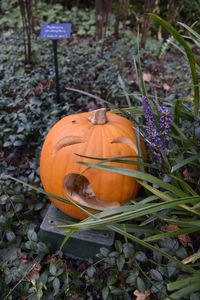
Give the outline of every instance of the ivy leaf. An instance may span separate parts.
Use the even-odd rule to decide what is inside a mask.
[[[115,247],[117,252],[122,253],[123,247],[121,241],[117,240],[115,242]]]
[[[9,242],[13,242],[14,241],[16,237],[14,233],[15,232],[10,231],[8,232],[6,232],[6,237]]]
[[[139,270],[138,269],[134,269],[128,277],[127,276],[126,282],[127,284],[134,285],[136,282],[136,280],[139,274]]]
[[[116,283],[117,281],[117,276],[113,274],[109,276],[107,281],[107,285],[110,286]]]
[[[171,261],[169,261],[167,268],[169,278],[176,272],[177,268],[175,263]]]
[[[19,140],[16,140],[13,145],[16,147],[22,146],[23,144],[23,142]]]
[[[49,269],[50,274],[54,276],[55,276],[57,271],[56,266],[52,263],[51,262]]]
[[[93,277],[96,270],[95,269],[93,266],[90,266],[87,271],[88,276],[91,278]]]
[[[8,141],[4,143],[3,146],[4,148],[9,147],[12,145],[12,142]]]
[[[139,277],[137,279],[137,287],[139,291],[144,292],[145,290],[145,285],[143,280]]]
[[[136,254],[135,259],[136,257],[136,261],[137,260],[140,262],[146,262],[147,260],[147,258],[144,252],[140,251],[139,250]]]
[[[38,238],[36,232],[34,230],[30,229],[29,231],[28,229],[28,239],[31,241],[37,242],[38,240]]]
[[[57,295],[59,291],[60,287],[60,280],[56,277],[53,281],[54,295]]]
[[[102,294],[103,300],[106,300],[108,298],[109,292],[109,288],[106,286],[105,286],[102,291]]]
[[[125,263],[125,259],[124,256],[120,255],[117,257],[117,266],[119,271],[121,272]]]
[[[109,253],[109,250],[107,248],[103,247],[101,248],[100,249],[100,253],[104,256],[102,257],[107,257]]]
[[[155,269],[151,269],[150,273],[152,278],[157,281],[162,281],[163,279],[162,274],[158,271]]]

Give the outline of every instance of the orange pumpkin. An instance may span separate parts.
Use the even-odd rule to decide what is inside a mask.
[[[104,108],[95,111],[72,115],[65,117],[55,124],[46,137],[42,150],[40,162],[40,174],[43,186],[46,192],[63,197],[67,195],[78,203],[91,207],[91,212],[96,213],[92,209],[98,209],[103,210],[119,206],[128,201],[135,198],[139,190],[139,186],[135,179],[130,177],[98,170],[96,169],[90,169],[80,175],[86,168],[86,167],[77,163],[77,161],[96,163],[97,161],[79,157],[76,154],[92,157],[109,158],[121,156],[138,156],[135,133],[131,122],[120,116],[107,112]],[[63,212],[77,219],[84,219],[87,215],[74,206],[64,203],[52,198],[49,199]],[[117,164],[110,161],[107,165],[129,168],[135,170],[139,169],[137,165]],[[145,153],[144,145],[142,140],[143,153]]]

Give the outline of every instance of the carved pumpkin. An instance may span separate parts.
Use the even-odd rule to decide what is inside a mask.
[[[117,207],[130,200],[135,198],[138,192],[139,188],[138,184],[135,179],[130,177],[89,168],[82,176],[81,173],[87,168],[77,163],[77,161],[96,163],[97,161],[79,157],[75,153],[82,155],[91,157],[108,158],[120,156],[138,156],[135,133],[131,122],[120,116],[107,112],[104,108],[91,112],[82,113],[65,117],[55,124],[46,137],[42,150],[40,164],[40,174],[43,185],[46,192],[63,197],[67,195],[80,204],[96,209],[102,210]],[[87,215],[74,206],[59,201],[52,198],[50,200],[63,212],[77,219],[84,219]],[[117,164],[110,161],[107,165],[129,168],[135,170],[139,169],[137,165]],[[145,153],[144,145],[143,152]]]

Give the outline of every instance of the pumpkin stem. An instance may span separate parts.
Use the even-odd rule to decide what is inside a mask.
[[[91,112],[91,116],[88,118],[91,123],[95,125],[102,125],[108,122],[106,114],[106,108],[100,108],[102,109],[98,109]]]

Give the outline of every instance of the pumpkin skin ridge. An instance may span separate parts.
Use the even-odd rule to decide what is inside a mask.
[[[83,113],[79,114],[82,115],[80,119],[74,121],[76,121],[76,123],[72,123],[72,121],[75,119],[77,118],[77,116],[73,117],[73,115],[71,116],[67,116],[58,121],[50,130],[47,136],[50,134],[52,134],[51,130],[55,131],[56,129],[56,136],[57,136],[61,135],[63,130],[67,127],[67,130],[69,133],[70,129],[68,129],[68,127],[72,127],[71,130],[74,130],[77,132],[80,132],[81,127],[82,129],[83,123],[85,127],[85,119],[86,121],[87,119],[88,118],[83,116],[86,114],[89,114],[87,113]],[[87,127],[88,127],[87,129],[85,128],[85,132],[86,131],[94,126],[94,125],[89,122],[88,121]],[[71,135],[72,134],[66,134],[68,135],[63,135],[63,137],[67,137]],[[59,126],[55,126],[60,122],[62,122],[62,127],[59,123]],[[69,118],[73,120],[68,120],[68,122],[64,122]],[[80,133],[79,133],[77,135],[77,136],[81,136]],[[54,135],[54,132],[53,133]]]
[[[103,159],[104,157],[107,158],[117,156],[116,151],[115,149],[114,152],[115,152],[113,155],[113,149],[119,148],[117,149],[119,149],[123,147],[127,148],[129,152],[133,152],[129,154],[135,154],[133,150],[128,146],[124,144],[118,145],[112,145],[112,147],[105,147],[106,151],[104,149],[103,144],[106,141],[105,134],[109,132],[109,140],[111,140],[116,136],[118,136],[117,130],[113,136],[113,133],[108,126],[102,125],[100,126],[106,126],[104,127],[105,128],[101,127],[102,131],[102,135],[101,133],[103,143],[102,143],[102,147],[101,156]],[[107,198],[108,197],[102,197],[96,192],[96,188],[93,183],[93,182],[90,177],[91,176],[87,176],[87,172],[86,171],[85,176],[89,181],[96,196],[102,200],[103,202],[108,201]],[[124,185],[124,181],[127,181],[128,176],[122,176],[118,174],[111,174],[113,175],[108,175],[116,178],[119,177],[123,178],[123,182],[120,181],[120,185]],[[115,199],[110,199],[109,202],[113,202],[120,201],[120,203],[124,203],[125,201],[126,200],[121,200],[114,198]],[[135,179],[129,177],[129,180],[131,184],[135,184]],[[115,166],[117,165],[113,162],[108,163],[106,164],[109,165]],[[112,153],[108,153],[108,150],[111,151],[112,148]],[[131,169],[135,169],[135,167],[128,167]],[[102,179],[98,186],[101,184],[102,187]],[[123,163],[123,167],[126,167],[125,163],[124,165]],[[122,189],[122,195],[124,190],[125,189]],[[112,135],[112,138],[110,138],[110,135]],[[105,174],[105,170],[100,172],[104,172]],[[89,140],[88,143],[89,145]]]
[[[111,157],[112,157],[109,150],[111,150],[107,147],[106,146],[106,137],[105,139],[106,132],[105,125],[95,125],[93,133],[93,134],[96,138],[96,133],[97,131],[99,135],[97,138],[98,143],[102,144],[101,145],[101,152],[98,156],[102,158]],[[95,191],[96,189],[94,184],[90,177],[91,176],[87,176],[87,171],[84,175],[88,180],[95,194],[99,198],[96,191]],[[93,144],[93,137],[91,134],[88,140],[87,146],[89,149]],[[118,202],[116,199],[110,200],[105,199],[101,197],[100,198],[103,203],[113,202]],[[98,189],[102,190],[104,188],[104,184],[102,184],[102,180],[100,180],[98,184]],[[100,162],[98,160],[92,160],[92,163]],[[84,153],[85,151],[87,153],[88,151],[84,149]],[[97,126],[100,126],[98,129]],[[106,156],[105,154],[106,152]],[[91,143],[91,146],[90,145]]]
[[[130,185],[131,183],[135,186],[134,187],[132,191],[132,196],[129,198],[134,199],[136,197],[139,185],[136,180],[135,178],[131,178],[131,180]],[[133,170],[139,170],[140,168],[140,167],[136,165],[132,165],[132,167],[128,165],[125,164],[121,167],[127,168]],[[131,130],[131,133],[134,137],[134,141],[131,137],[131,136],[129,137],[132,142],[136,144],[136,139],[134,130],[132,128],[132,124],[131,122],[131,127],[129,131]],[[133,159],[136,161],[138,161],[138,158],[134,157],[137,156],[137,153],[135,153],[135,150],[131,148],[133,151]],[[120,128],[124,133],[124,128],[122,128],[121,124],[118,124],[118,128]],[[124,181],[126,180],[125,178],[127,177],[123,177]],[[123,201],[122,204],[125,202],[127,202],[127,200],[125,201]]]
[[[134,200],[137,195],[140,189],[140,186],[138,182],[134,179],[135,183],[134,182],[135,186],[135,187],[133,191],[133,195],[132,197]],[[146,154],[145,145],[143,140],[141,136],[140,137],[140,138],[142,153],[143,156],[145,160],[146,158]],[[133,125],[131,122],[131,126],[134,136],[135,140],[133,141],[137,146],[135,131],[133,127]],[[118,123],[117,124],[116,128],[120,128],[123,132],[124,130],[124,129],[122,125]],[[140,170],[140,167],[135,165],[135,170]],[[135,157],[134,156],[134,160],[138,161],[139,159]],[[130,122],[129,119],[128,121]]]
[[[132,132],[128,132],[130,133],[128,135],[126,131],[125,133],[124,126],[122,127],[120,123],[120,125],[118,124],[113,128],[117,131],[121,131],[122,133],[122,135],[121,136],[119,135],[118,137],[128,137],[135,145],[136,143],[136,138],[134,130],[132,128]],[[137,153],[134,154],[137,156]],[[132,126],[132,123],[131,124]],[[113,132],[113,129],[112,130]]]
[[[111,124],[108,124],[106,128],[106,130],[104,130],[104,135],[109,133],[109,139],[112,135],[111,141],[115,138],[118,133],[116,131],[116,134],[113,133],[113,127],[115,130],[115,125]],[[125,178],[126,177],[122,177],[120,183],[120,188],[118,183],[118,185],[120,192],[119,196],[120,200],[118,200],[120,203],[121,205],[121,201],[123,192],[124,189],[123,189]],[[109,152],[107,157],[112,159],[113,155],[111,150],[113,149],[107,147],[105,148],[108,148]],[[106,165],[116,166],[116,163],[107,163]],[[101,139],[105,140],[104,138]],[[111,176],[114,174],[110,175]],[[111,127],[112,125],[112,129]]]
[[[115,130],[119,132],[120,131],[122,132],[121,136],[127,137],[127,135],[129,139],[130,138],[133,142],[136,142],[136,139],[135,134],[133,129],[131,130],[133,131],[127,134],[127,132],[125,132],[124,127],[124,125],[122,128],[121,124],[116,124],[115,126]],[[118,133],[118,137],[120,137],[120,136]],[[133,136],[135,140],[133,141]]]
[[[127,125],[131,125],[132,124],[131,121],[119,115],[109,112],[107,112],[107,117],[109,122],[110,120],[110,122],[119,124],[120,122],[120,124],[124,124],[125,128]]]
[[[120,187],[118,184],[120,193],[119,195],[120,201],[119,199],[120,204],[122,204],[122,200],[120,199],[122,199],[122,195],[124,190],[124,187],[125,177],[122,177],[120,183]],[[113,135],[113,130],[111,130],[111,126],[108,126],[107,128],[107,132],[108,130],[110,133],[111,136],[112,134],[112,140],[114,139],[116,135],[114,133]],[[112,154],[109,156],[113,157]],[[114,166],[117,165],[115,162]],[[113,126],[114,128],[115,130],[115,126]],[[111,150],[111,148],[108,149]]]
[[[137,156],[137,154],[132,147],[129,146],[129,145],[122,142],[123,143],[119,143],[119,144],[126,145],[132,149],[132,151],[136,154],[134,155],[133,154],[133,158],[137,161],[138,161],[135,156]],[[136,140],[134,141],[133,142],[131,137],[127,137],[134,143],[136,142]],[[113,138],[111,142],[112,144],[112,142],[116,137],[117,136],[113,136]],[[126,137],[126,135],[122,135],[123,136],[118,136],[121,137]],[[139,168],[139,167],[135,165],[135,168]],[[111,128],[109,128],[107,129],[110,130],[111,133]],[[126,166],[127,168],[129,167],[127,166]],[[120,129],[122,132],[121,128]],[[113,129],[112,132],[113,134]],[[124,134],[124,130],[123,133]],[[131,167],[130,169],[132,169]]]
[[[140,139],[142,152],[144,159],[146,159],[146,155],[145,144],[143,139],[141,135],[140,134]],[[135,132],[133,126],[133,125],[128,119],[127,122],[128,120],[131,124],[131,126],[134,136],[135,140],[133,142],[137,145]],[[121,128],[121,126],[122,125],[118,123],[116,128],[120,128],[123,130],[123,128]],[[138,170],[140,169],[138,165],[137,168],[138,166]],[[123,135],[125,136],[128,134]],[[131,139],[132,141],[132,138]]]
[[[133,141],[133,137],[129,136],[126,135],[124,131],[120,128],[119,128],[122,133],[122,135],[114,136],[113,135],[113,139],[112,141],[111,139],[111,144],[114,139],[122,137],[126,137],[132,141],[133,143],[136,141]],[[116,132],[118,131],[117,128],[115,128]],[[122,142],[121,144],[126,144]],[[135,152],[131,147],[130,148]],[[109,128],[110,130],[111,132],[111,128]],[[112,130],[113,132],[113,129]]]
[[[102,125],[95,125],[95,129],[97,130],[96,126],[102,126],[98,128],[98,131],[101,131],[101,135],[100,133],[101,139],[101,155],[98,155],[102,158],[112,158],[113,156],[110,152],[110,148],[107,147],[106,142],[107,139],[106,136],[109,131],[109,135],[114,135],[110,131],[108,127],[105,127],[106,124]],[[93,181],[90,180],[89,176],[87,176],[87,171],[84,176],[88,179],[93,190],[95,193],[95,186],[93,185]],[[115,202],[118,201],[114,199],[109,201],[105,199],[101,198],[101,201],[105,203],[108,202]],[[101,180],[98,185],[98,189],[102,190],[104,187],[103,183],[102,185],[102,180]],[[93,138],[91,135],[88,140],[88,148],[90,147],[90,139],[93,140]],[[84,148],[84,152],[86,152],[87,154],[87,152]],[[115,163],[109,163],[113,165]],[[91,142],[92,146],[93,144],[93,142]],[[94,161],[93,159],[92,163],[94,163]],[[94,134],[95,136],[95,132],[93,132]],[[98,160],[95,162],[99,162]],[[97,194],[96,192],[95,195]],[[110,140],[110,137],[109,138]]]

